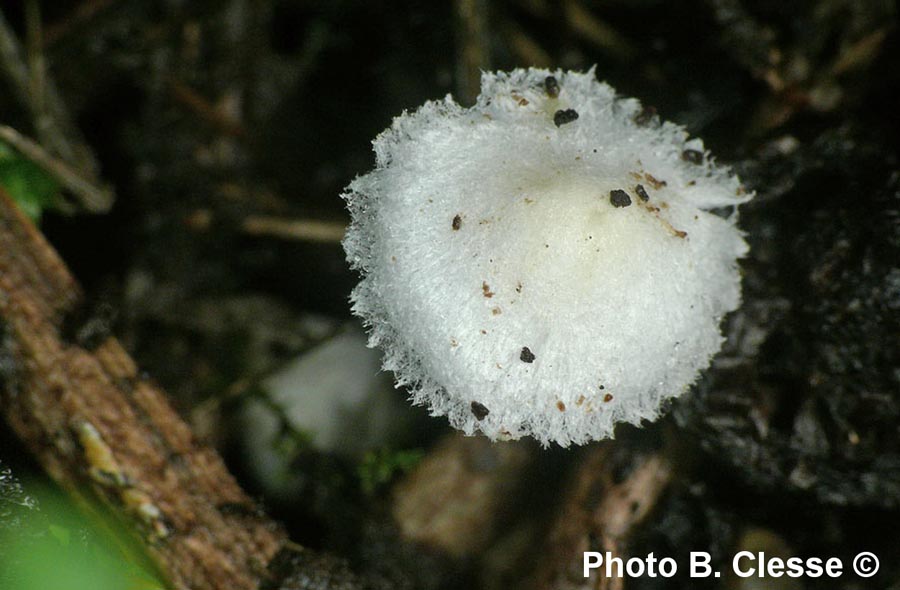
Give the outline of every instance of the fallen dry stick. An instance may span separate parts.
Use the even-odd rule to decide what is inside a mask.
[[[297,576],[296,567],[304,568],[304,580],[316,579],[316,564],[329,560],[300,549],[285,550],[289,542],[281,527],[261,513],[228,472],[221,458],[211,449],[198,442],[158,388],[141,376],[132,359],[113,336],[87,338],[75,321],[81,302],[80,289],[53,248],[0,190],[0,411],[13,431],[23,440],[54,480],[80,500],[125,523],[170,586],[179,590],[237,590],[280,587],[268,567],[278,553],[280,579]],[[328,563],[327,579],[336,580],[334,563]],[[360,587],[343,579],[346,588]]]

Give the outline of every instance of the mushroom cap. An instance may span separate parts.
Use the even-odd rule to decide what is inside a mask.
[[[409,387],[413,403],[425,405],[468,434],[480,431],[494,440],[527,436],[564,445],[611,437],[616,423],[656,418],[662,402],[687,390],[721,346],[720,320],[740,303],[740,275],[736,260],[748,250],[736,223],[736,205],[749,199],[732,173],[712,163],[699,139],[689,139],[682,127],[650,117],[637,100],[617,98],[613,89],[588,73],[520,69],[507,73],[484,73],[477,105],[465,109],[448,97],[399,116],[374,142],[376,169],[352,182],[343,196],[353,219],[343,244],[351,264],[363,277],[351,295],[354,311],[370,329],[369,344],[384,349],[384,368],[395,372],[398,386]]]

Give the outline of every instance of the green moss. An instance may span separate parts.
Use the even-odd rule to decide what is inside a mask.
[[[363,490],[366,494],[371,494],[379,487],[387,483],[397,474],[407,472],[417,465],[424,455],[424,451],[420,449],[414,449],[394,451],[387,449],[380,449],[367,453],[359,464],[357,473]]]

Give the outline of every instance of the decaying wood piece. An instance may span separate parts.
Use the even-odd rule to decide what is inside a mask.
[[[577,467],[556,519],[550,528],[541,560],[530,579],[533,590],[617,590],[623,587],[623,578],[606,578],[600,568],[593,571],[591,577],[583,578],[583,556],[586,551],[608,552],[625,560],[630,557],[627,553],[627,541],[634,530],[652,510],[672,479],[674,470],[668,460],[660,454],[638,454],[617,442],[610,441],[593,445],[586,450]],[[629,463],[623,466],[623,457]]]
[[[14,432],[25,442],[54,480],[76,495],[98,501],[101,509],[128,523],[162,574],[176,590],[255,589],[266,579],[269,562],[285,546],[286,536],[279,526],[263,515],[237,484],[216,452],[200,444],[170,405],[162,391],[140,375],[134,363],[115,338],[77,325],[81,291],[56,253],[4,193],[0,192],[0,410]]]
[[[522,474],[530,465],[531,455],[525,441],[494,443],[483,437],[465,437],[459,433],[448,436],[433,449],[411,473],[398,483],[394,490],[392,512],[403,539],[422,545],[433,551],[439,551],[456,558],[472,557],[485,551],[497,532],[498,524],[503,521]]]

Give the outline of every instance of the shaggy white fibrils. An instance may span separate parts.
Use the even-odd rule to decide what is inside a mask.
[[[464,109],[449,97],[398,117],[374,142],[377,169],[353,181],[344,195],[353,218],[344,243],[350,262],[363,276],[352,296],[354,310],[370,328],[370,345],[384,349],[384,364],[412,393],[412,399],[469,434],[479,430],[493,439],[530,435],[544,443],[582,443],[611,436],[616,423],[656,418],[662,401],[685,392],[721,346],[720,319],[740,303],[740,276],[736,260],[748,250],[736,223],[736,205],[749,199],[735,176],[713,164],[700,139],[689,139],[681,126],[661,122],[634,99],[617,98],[613,89],[589,73],[520,69],[510,73],[485,73],[477,105]]]

